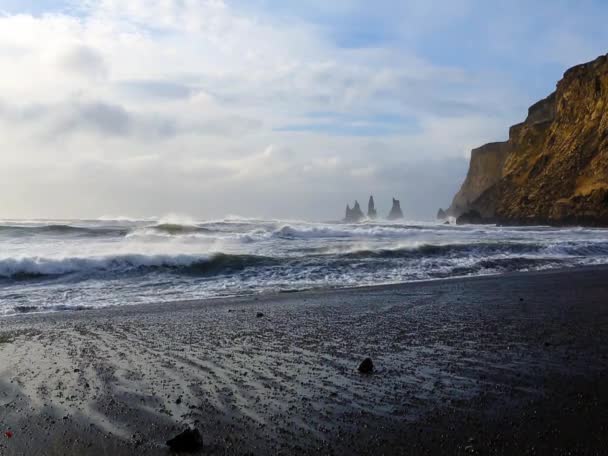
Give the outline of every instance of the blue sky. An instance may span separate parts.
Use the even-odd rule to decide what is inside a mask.
[[[101,214],[154,215],[179,211],[212,218],[227,212],[283,217],[330,218],[351,199],[365,200],[368,192],[377,194],[379,202],[399,195],[412,218],[427,218],[447,203],[463,179],[470,149],[489,141],[505,139],[510,125],[524,119],[528,105],[549,94],[566,68],[608,52],[608,2],[596,0],[571,1],[385,0],[284,1],[276,0],[62,0],[0,0],[0,64],[4,73],[0,85],[0,190],[17,189],[21,199],[8,205],[0,216],[93,216]],[[113,188],[130,193],[127,199],[110,198]],[[73,193],[79,185],[93,188],[85,197]],[[213,192],[222,198],[188,198]],[[48,200],[36,190],[49,187]],[[150,182],[165,182],[164,191]]]

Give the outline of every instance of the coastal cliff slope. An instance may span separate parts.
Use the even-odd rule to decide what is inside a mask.
[[[566,71],[555,92],[532,106],[525,121],[510,128],[508,141],[501,143],[491,143],[473,151],[469,171],[465,181],[447,211],[447,215],[463,218],[463,222],[535,223],[608,225],[608,54],[591,62],[576,66]]]

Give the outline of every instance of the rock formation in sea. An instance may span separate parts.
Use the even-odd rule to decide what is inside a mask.
[[[448,218],[448,216],[446,212],[441,208],[438,211],[436,218],[439,220],[444,220]]]
[[[488,144],[472,151],[469,170],[464,183],[446,212],[448,216],[461,217],[460,222],[482,222],[512,224],[529,224],[544,223],[560,225],[577,224],[608,226],[608,54],[590,62],[576,66],[566,71],[555,92],[530,107],[525,121],[511,127],[508,141]]]
[[[373,220],[377,218],[377,212],[375,208],[375,204],[373,196],[370,196],[368,204],[368,218]]]
[[[355,206],[351,209],[349,205],[347,205],[344,220],[344,222],[353,223],[359,222],[366,218],[362,211],[358,202],[359,201],[355,201]]]
[[[393,198],[392,203],[392,207],[390,212],[387,217],[388,220],[393,220],[402,219],[403,217],[403,213],[400,206],[400,201]]]

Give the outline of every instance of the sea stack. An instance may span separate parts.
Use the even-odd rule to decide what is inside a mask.
[[[344,220],[344,222],[351,223],[355,223],[359,222],[365,218],[365,216],[362,211],[358,202],[359,201],[355,201],[355,206],[351,209],[349,205],[347,205]]]
[[[368,204],[368,218],[371,219],[376,219],[377,217],[377,212],[375,208],[375,204],[373,196],[370,196]]]
[[[400,201],[393,198],[392,207],[390,212],[387,218],[389,220],[393,220],[402,219],[403,217],[403,213],[400,206]]]

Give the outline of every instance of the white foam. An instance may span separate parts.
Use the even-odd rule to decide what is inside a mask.
[[[68,257],[58,258],[36,257],[0,258],[0,277],[10,278],[20,275],[61,275],[79,272],[110,271],[120,272],[141,267],[171,267],[190,266],[205,261],[209,261],[213,255],[188,255],[184,254],[174,255],[154,255],[132,254],[85,257]]]

